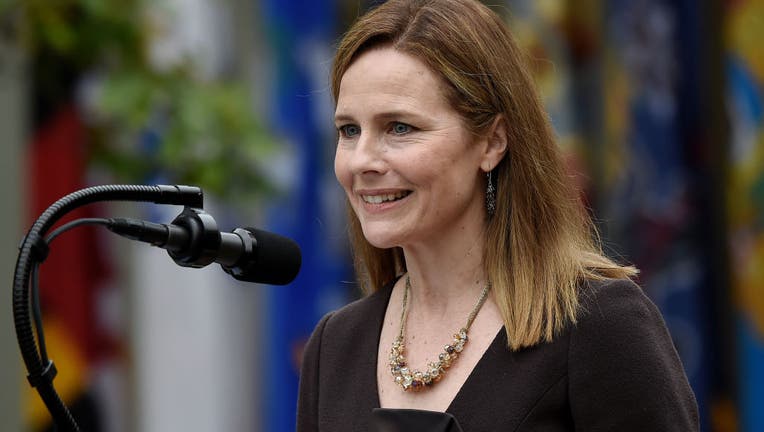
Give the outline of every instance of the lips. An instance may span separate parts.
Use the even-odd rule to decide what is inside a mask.
[[[386,202],[390,202],[399,200],[408,196],[412,191],[404,190],[400,191],[385,193],[365,193],[360,195],[363,201],[370,204],[381,204]]]

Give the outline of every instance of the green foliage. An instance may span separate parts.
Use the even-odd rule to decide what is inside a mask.
[[[187,61],[165,70],[158,70],[149,63],[147,51],[151,30],[147,16],[147,2],[140,0],[1,0],[0,15],[3,23],[10,27],[35,64],[51,70],[35,75],[45,80],[56,80],[57,68],[74,71],[75,75],[97,77],[98,89],[90,129],[92,140],[92,162],[108,167],[122,182],[142,182],[155,173],[172,182],[197,185],[224,199],[245,196],[253,197],[273,192],[273,188],[262,172],[262,162],[275,148],[273,141],[261,124],[256,121],[243,86],[227,82],[205,80],[198,77],[192,63]],[[34,82],[41,88],[52,87],[47,83]]]

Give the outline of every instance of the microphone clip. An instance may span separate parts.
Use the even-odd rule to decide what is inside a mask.
[[[171,223],[187,229],[188,238],[178,238],[176,241],[186,243],[176,248],[168,248],[168,254],[179,266],[198,268],[204,267],[214,262],[221,244],[221,234],[213,217],[202,209],[189,207],[185,207],[183,211]],[[174,238],[169,238],[168,243],[173,242]]]

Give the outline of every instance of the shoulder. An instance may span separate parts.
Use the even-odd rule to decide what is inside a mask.
[[[677,357],[671,338],[659,310],[635,283],[629,280],[616,280],[589,281],[581,288],[580,311],[577,322],[571,330],[570,343],[570,361],[574,361],[579,356],[587,356],[594,351],[600,356],[612,360],[630,359],[636,363],[640,358],[654,356],[655,352],[672,358]]]
[[[578,319],[571,332],[571,348],[607,348],[609,355],[626,355],[639,357],[657,350],[666,351],[674,357],[676,354],[672,340],[659,309],[644,293],[642,289],[631,280],[619,279],[608,279],[599,281],[589,281],[582,286],[580,296],[580,307]]]
[[[365,340],[370,337],[374,337],[381,325],[390,295],[391,288],[386,287],[367,296],[352,302],[337,310],[328,313],[319,321],[308,342],[306,349],[306,357],[311,353],[318,354],[318,346],[340,349],[344,346]]]
[[[338,416],[337,412],[370,412],[375,404],[376,355],[380,330],[391,291],[383,289],[327,314],[320,320],[305,347],[301,371],[298,407],[298,430],[317,430],[322,423],[327,430],[367,430],[366,417]],[[345,395],[349,398],[337,398],[337,395]]]
[[[625,327],[621,330],[628,330],[631,323],[636,327],[641,327],[645,323],[662,326],[664,322],[658,309],[644,293],[640,287],[630,280],[624,279],[606,279],[604,280],[592,280],[584,282],[580,289],[580,307],[578,323],[575,329],[587,329],[591,326],[595,329],[601,329],[602,324],[616,324]]]
[[[628,280],[589,281],[581,290],[581,311],[577,323],[571,328],[568,358],[569,378],[572,410],[577,421],[589,426],[589,430],[697,430],[697,406],[682,365],[660,312],[636,284]]]
[[[325,324],[327,331],[337,332],[358,330],[359,326],[371,325],[375,322],[377,317],[382,317],[385,313],[391,292],[391,288],[386,287],[382,289],[352,302],[337,310],[330,313],[325,318]]]

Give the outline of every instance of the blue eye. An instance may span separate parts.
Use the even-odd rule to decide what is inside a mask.
[[[360,129],[361,128],[356,125],[348,124],[349,125],[344,125],[340,127],[339,128],[340,134],[341,134],[346,137],[352,137],[357,135],[360,134]]]
[[[411,126],[404,123],[397,122],[393,124],[392,131],[396,134],[400,135],[405,134],[411,132],[412,128]]]

